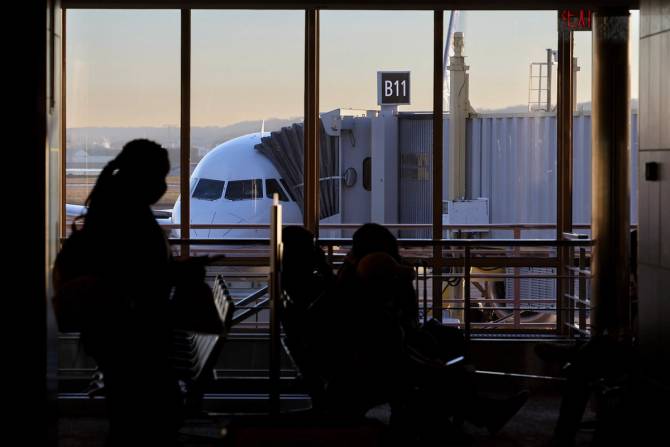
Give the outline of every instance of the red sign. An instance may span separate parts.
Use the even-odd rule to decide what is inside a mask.
[[[563,10],[559,11],[559,30],[566,31],[590,31],[591,27],[592,11],[587,9],[580,9],[578,10]]]

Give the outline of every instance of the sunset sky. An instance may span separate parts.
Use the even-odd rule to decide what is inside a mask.
[[[67,18],[67,127],[174,126],[179,125],[180,71],[180,17],[178,11],[98,11],[69,10]],[[303,116],[304,11],[218,11],[204,10],[192,12],[192,126],[224,126],[242,121]],[[400,109],[430,111],[432,107],[432,11],[321,11],[320,111],[340,108],[376,108],[376,71],[381,70],[411,70],[412,105]],[[466,62],[470,68],[470,100],[475,109],[493,109],[527,104],[529,63],[546,61],[546,49],[557,47],[557,12],[545,11],[468,11],[461,13],[460,28],[464,34]],[[591,35],[587,32],[576,33],[575,53],[581,67],[578,77],[578,102],[590,101],[591,67]],[[635,10],[631,17],[631,96],[637,97],[639,14]]]

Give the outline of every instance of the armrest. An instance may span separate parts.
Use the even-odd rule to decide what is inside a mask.
[[[427,357],[419,352],[415,349],[409,346],[406,346],[407,353],[411,359],[424,366],[435,368],[444,368],[449,367],[463,363],[465,359],[464,356],[458,356],[448,360],[447,362],[440,361]]]

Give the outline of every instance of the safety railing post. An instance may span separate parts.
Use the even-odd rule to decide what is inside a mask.
[[[568,295],[563,297],[563,301],[567,306],[566,319],[569,326],[568,336],[572,337],[574,336],[575,312],[575,307],[576,303],[574,298],[575,296],[575,276],[573,271],[575,255],[574,250],[571,246],[569,249],[565,250],[568,254],[565,268],[566,270],[567,291]]]
[[[578,299],[579,327],[582,331],[586,331],[586,257],[586,250],[582,246],[579,250],[579,261],[578,288],[579,286]]]
[[[282,208],[279,202],[278,195],[276,192],[273,196],[273,205],[271,209],[271,230],[270,253],[270,273],[269,277],[270,293],[270,349],[269,378],[270,382],[269,399],[269,409],[271,414],[279,414],[280,408],[280,359],[281,351],[279,314],[281,305],[281,267],[282,245]]]
[[[513,303],[513,315],[514,313],[513,321],[514,329],[519,329],[521,322],[520,317],[521,295],[521,287],[519,275],[520,275],[520,268],[516,267],[514,270],[514,274],[513,287],[514,292]],[[515,226],[513,230],[514,239],[516,240],[521,238],[521,230],[519,226]],[[520,256],[520,247],[515,247],[513,251],[515,256]]]
[[[428,295],[427,286],[428,282],[427,267],[428,264],[424,261],[422,261],[423,273],[423,294],[424,310],[425,314],[424,318],[424,322],[427,321],[429,309],[428,311]],[[433,304],[431,301],[431,311],[432,313]]]
[[[470,268],[471,262],[470,255],[471,253],[469,245],[464,248],[464,274],[463,278],[464,298],[464,316],[465,336],[466,342],[469,342],[471,338],[471,325],[470,316],[471,302],[470,283],[471,279]]]
[[[424,325],[428,320],[428,288],[426,284],[426,262],[421,260],[421,264],[423,268],[423,319]]]

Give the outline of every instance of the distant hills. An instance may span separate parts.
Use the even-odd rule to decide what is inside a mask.
[[[523,104],[517,104],[519,105],[508,106],[510,107],[498,108],[493,109],[474,107],[478,113],[523,113],[528,112],[528,106]],[[591,101],[577,103],[577,111],[591,111]],[[631,107],[634,111],[638,109],[638,98],[631,98]]]
[[[74,168],[89,167],[101,167],[120,150],[125,143],[135,138],[148,138],[158,142],[169,150],[171,161],[179,160],[180,134],[179,127],[166,125],[158,127],[90,127],[68,128],[66,133],[67,143],[67,159],[68,167]],[[191,162],[196,163],[210,150],[221,143],[234,138],[261,130],[262,120],[253,120],[240,122],[225,126],[191,127]],[[302,117],[265,119],[265,131],[274,131],[294,123],[303,121]],[[528,112],[527,105],[519,104],[503,108],[489,109],[475,107],[478,113],[517,113]],[[578,103],[577,110],[591,111],[591,102]],[[635,97],[631,102],[631,107],[636,110],[639,102]]]
[[[180,131],[178,126],[162,126],[160,127],[92,127],[68,128],[66,132],[68,161],[74,161],[73,156],[86,154],[91,157],[96,156],[108,156],[117,152],[128,141],[135,138],[148,138],[156,141],[171,151],[178,151],[180,144]],[[236,137],[261,130],[262,120],[245,121],[225,126],[191,127],[191,143],[193,159],[198,159],[215,146]],[[290,124],[303,121],[302,117],[294,117],[290,118],[273,118],[265,120],[265,131],[274,131]]]

